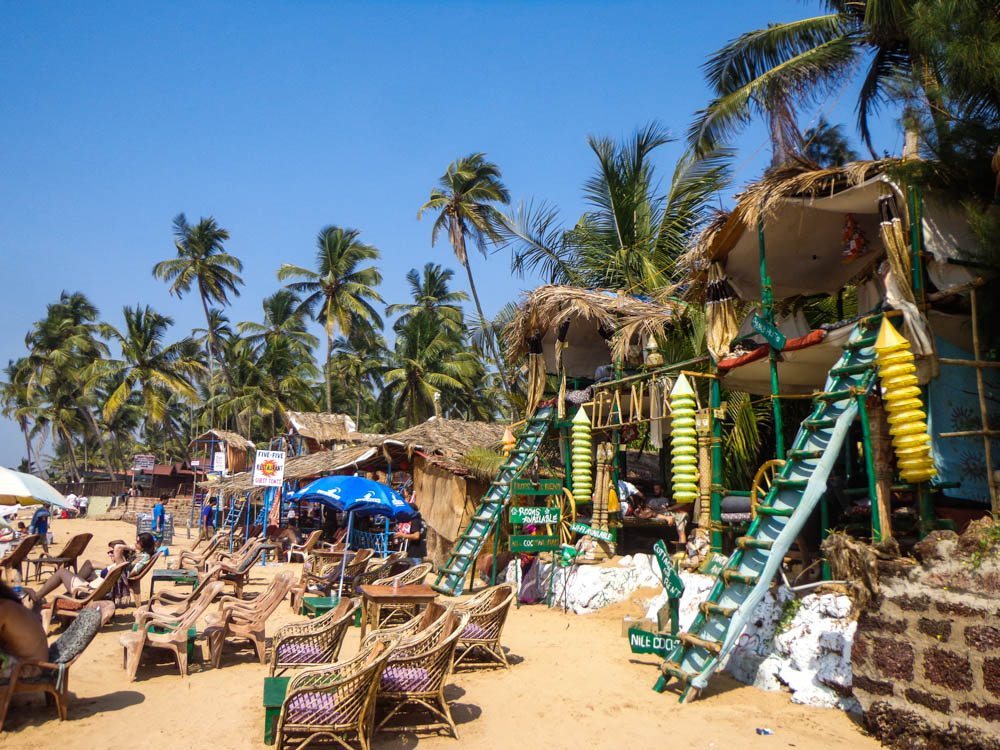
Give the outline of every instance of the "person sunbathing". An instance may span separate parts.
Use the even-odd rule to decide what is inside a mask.
[[[46,596],[62,586],[70,596],[98,588],[108,569],[96,570],[88,559],[75,572],[67,568],[60,568],[36,591],[27,590],[36,608],[41,606]],[[156,539],[151,533],[142,533],[137,536],[135,549],[119,540],[110,543],[108,553],[114,564],[130,563],[129,573],[134,574],[140,572],[152,559],[156,551]]]
[[[22,604],[21,597],[5,584],[0,581],[0,680],[6,680],[10,678],[18,661],[31,660],[48,661],[48,645],[45,632],[37,615]],[[37,670],[22,669],[21,676],[35,676]]]

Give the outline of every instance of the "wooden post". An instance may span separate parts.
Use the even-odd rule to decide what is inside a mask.
[[[873,508],[873,513],[877,513],[881,535],[883,541],[893,536],[891,521],[891,489],[893,482],[893,465],[894,455],[887,417],[881,398],[875,394],[869,394],[864,402],[868,420],[871,445],[865,449],[870,450],[874,459],[875,482],[875,496],[872,500],[877,507]]]
[[[976,366],[977,387],[985,458],[988,484],[991,502],[991,509],[994,519],[1000,518],[1000,501],[998,495],[997,478],[994,471],[992,456],[991,435],[982,367]],[[974,359],[978,362],[982,361],[978,320],[978,305],[977,292],[975,288],[970,291],[971,319]]]

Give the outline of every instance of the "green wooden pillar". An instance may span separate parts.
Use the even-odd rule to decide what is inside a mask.
[[[769,359],[771,387],[772,408],[774,421],[776,457],[780,459],[785,459],[782,406],[779,398],[780,386],[777,367],[779,354],[770,346]],[[762,219],[758,225],[759,269],[763,310],[765,320],[770,324],[774,325],[774,304],[772,284],[767,268],[764,224]]]
[[[723,537],[721,530],[721,507],[723,484],[723,467],[721,397],[721,385],[717,377],[710,381],[711,442],[711,484],[710,507],[711,526],[710,543],[713,552],[722,553]]]

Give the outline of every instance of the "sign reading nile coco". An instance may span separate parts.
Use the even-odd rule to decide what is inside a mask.
[[[680,644],[679,639],[670,635],[654,633],[637,628],[628,628],[629,645],[632,653],[641,654],[654,654],[666,659]]]
[[[277,451],[257,450],[254,464],[253,481],[253,486],[281,487],[283,480],[285,458],[285,451]]]

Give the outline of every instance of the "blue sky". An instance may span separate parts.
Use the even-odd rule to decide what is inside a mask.
[[[744,30],[816,13],[818,3],[771,0],[754,3],[723,0],[708,13],[689,3],[493,2],[334,3],[330,2],[6,3],[0,37],[0,138],[4,145],[0,184],[0,251],[6,271],[0,363],[24,354],[23,335],[61,290],[84,291],[112,324],[120,324],[122,305],[146,303],[176,319],[178,335],[203,322],[196,299],[173,299],[149,271],[154,263],[172,255],[171,218],[183,210],[191,220],[212,214],[232,235],[228,248],[244,261],[246,287],[229,312],[232,321],[260,318],[260,299],[278,288],[275,271],[282,262],[310,265],[317,230],[330,223],[359,228],[364,239],[382,249],[383,295],[389,303],[405,298],[405,271],[431,260],[456,267],[448,245],[430,246],[430,220],[416,221],[416,211],[450,160],[480,150],[501,166],[515,200],[537,197],[556,203],[570,223],[584,210],[579,188],[593,168],[587,134],[621,136],[655,118],[680,136],[708,94],[699,68],[710,53]],[[511,277],[508,257],[473,258],[488,314],[536,281]],[[769,155],[763,130],[754,126],[741,139],[737,185],[757,175]],[[0,464],[18,463],[24,446],[14,424],[0,420]],[[825,104],[835,119],[851,121],[850,92]],[[673,143],[660,153],[664,180],[682,148]],[[895,152],[900,146],[887,126],[878,145]]]

